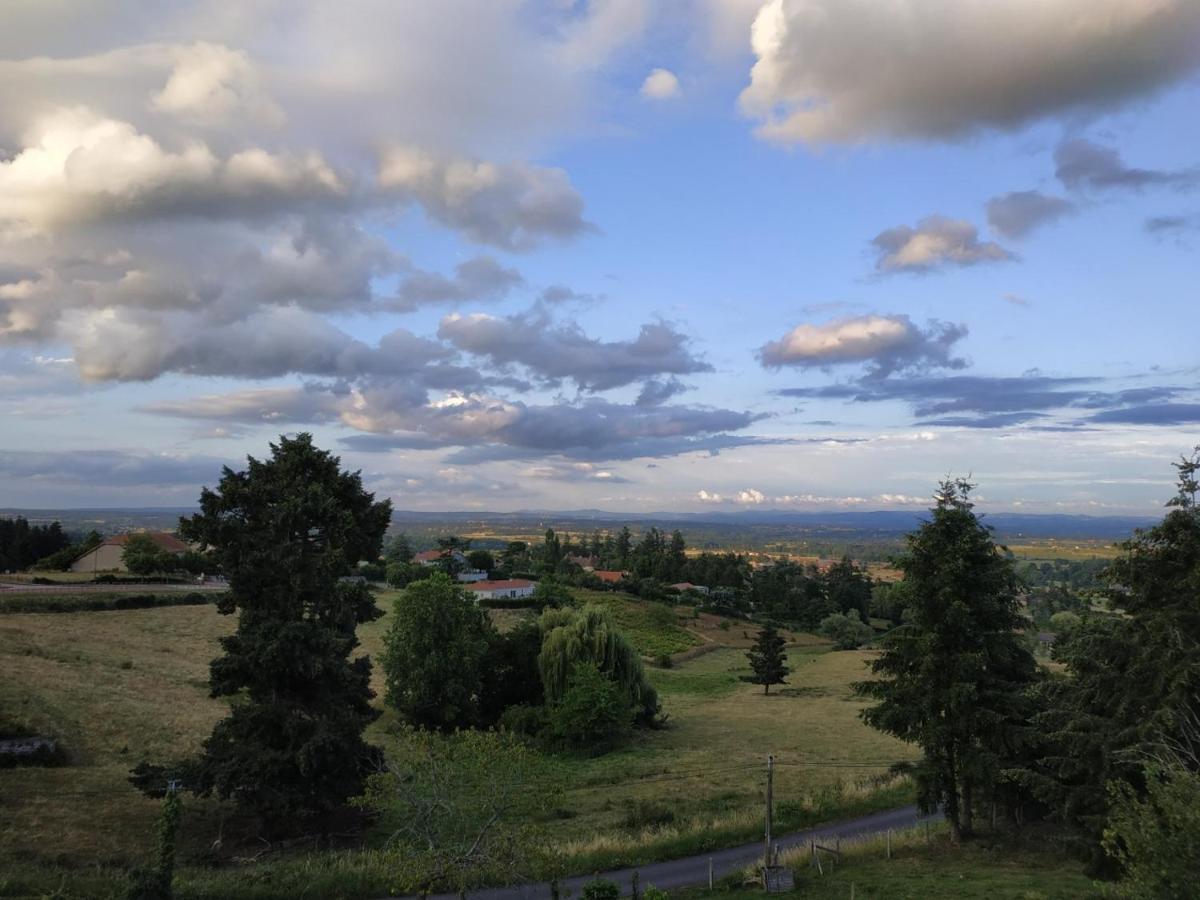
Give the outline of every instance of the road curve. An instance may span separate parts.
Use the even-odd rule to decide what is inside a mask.
[[[663,890],[673,890],[707,883],[709,860],[713,863],[714,878],[718,879],[754,863],[762,854],[762,840],[734,847],[683,858],[566,879],[561,884],[563,896],[579,897],[581,886],[596,877],[612,880],[621,887],[622,895],[630,895],[633,872],[637,871],[641,888],[651,885]],[[913,805],[816,827],[779,836],[776,842],[780,850],[806,845],[814,838],[846,838],[911,827],[925,820]],[[548,883],[532,883],[508,887],[479,889],[470,893],[471,900],[545,900],[551,896]],[[458,894],[433,895],[430,900],[458,900]]]

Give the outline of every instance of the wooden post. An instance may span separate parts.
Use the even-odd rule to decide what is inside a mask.
[[[766,798],[764,856],[764,865],[771,866],[772,834],[773,799],[773,755],[767,755],[767,773]]]
[[[810,840],[810,868],[814,867],[816,859],[815,838]]]
[[[631,883],[631,894],[632,900],[639,900],[639,882],[640,880],[639,873],[636,869],[632,874]]]
[[[855,900],[855,886],[853,882],[851,882],[850,889],[850,900]]]
[[[891,858],[891,849],[892,829],[889,828],[887,831],[886,842],[886,857],[889,861]]]
[[[931,841],[930,827],[930,823],[928,818],[926,818],[925,823],[925,829],[927,844]]]
[[[713,858],[709,856],[708,865],[708,885],[710,892],[714,887],[714,869]]]

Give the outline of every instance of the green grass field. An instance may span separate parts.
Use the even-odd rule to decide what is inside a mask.
[[[598,758],[546,757],[547,772],[566,784],[552,831],[577,871],[677,855],[753,838],[758,833],[766,753],[777,756],[775,793],[780,829],[907,802],[910,788],[885,777],[888,764],[915,756],[912,748],[864,726],[850,684],[864,675],[868,651],[834,652],[812,636],[791,636],[789,684],[764,693],[741,679],[747,670],[743,648],[753,631],[684,618],[692,632],[625,597],[602,595],[643,653],[676,646],[685,658],[674,667],[648,670],[662,698],[667,727],[641,734],[625,749]],[[140,796],[126,781],[129,768],[142,759],[165,760],[193,754],[228,706],[207,696],[208,663],[218,653],[217,640],[235,624],[209,605],[103,612],[0,615],[0,724],[60,737],[71,762],[61,769],[0,769],[0,896],[36,895],[66,883],[72,897],[103,897],[120,888],[122,868],[139,862],[152,845],[158,803]],[[254,857],[263,847],[237,844],[238,822],[219,802],[187,799],[181,837],[180,897],[288,897],[304,884],[309,896],[369,896],[387,887],[387,860],[369,849],[301,855],[269,853],[256,862],[214,872],[199,866],[201,858]],[[378,658],[390,615],[361,629],[364,651]],[[368,738],[388,748],[394,717],[388,711],[369,729]],[[380,606],[390,612],[394,592],[380,596]],[[314,887],[327,877],[333,894]]]

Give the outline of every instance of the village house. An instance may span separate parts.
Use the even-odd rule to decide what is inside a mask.
[[[125,548],[132,534],[122,534],[109,537],[77,558],[69,567],[72,572],[88,573],[105,572],[128,572],[123,556]],[[160,549],[175,555],[181,555],[189,550],[188,545],[174,536],[163,532],[144,532],[144,536],[149,537]]]
[[[513,599],[529,597],[533,595],[536,586],[534,582],[522,579],[507,579],[509,580],[480,581],[466,585],[466,589],[472,592],[477,602],[484,599]]]
[[[578,566],[586,572],[593,572],[599,564],[599,559],[594,556],[567,556],[567,562]]]
[[[707,595],[710,590],[707,586],[698,585],[688,582],[681,582],[669,585],[669,587],[682,593],[691,591],[701,594]]]

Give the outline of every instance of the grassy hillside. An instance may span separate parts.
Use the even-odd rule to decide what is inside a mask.
[[[545,757],[547,776],[564,785],[553,831],[577,871],[693,851],[754,837],[759,829],[764,756],[774,752],[778,763],[775,790],[780,830],[907,801],[908,786],[887,779],[886,765],[913,756],[913,749],[863,726],[849,684],[863,676],[869,652],[834,652],[812,636],[791,636],[789,683],[767,696],[746,681],[745,645],[753,631],[736,624],[724,629],[711,618],[673,620],[628,597],[597,595],[629,629],[640,651],[679,647],[684,658],[672,668],[649,668],[668,717],[666,727],[640,735],[628,748],[599,758]],[[141,797],[126,781],[128,769],[142,759],[166,760],[193,754],[228,705],[207,695],[208,662],[218,653],[217,641],[234,623],[208,606],[49,614],[0,614],[0,724],[60,736],[71,762],[61,769],[1,769],[0,897],[51,890],[64,878],[76,896],[100,897],[120,886],[120,868],[139,861],[152,845],[158,802]],[[386,892],[387,859],[363,847],[305,855],[273,854],[216,873],[197,867],[203,858],[255,857],[262,847],[238,844],[239,823],[221,803],[187,798],[181,836],[181,897],[240,896],[247,877],[254,874],[257,896],[291,896],[302,882],[313,896],[368,896]],[[363,650],[378,658],[390,615],[362,629]],[[386,748],[394,742],[392,713],[386,711],[367,736]],[[334,894],[318,886],[325,871]],[[379,600],[389,613],[394,593]]]

